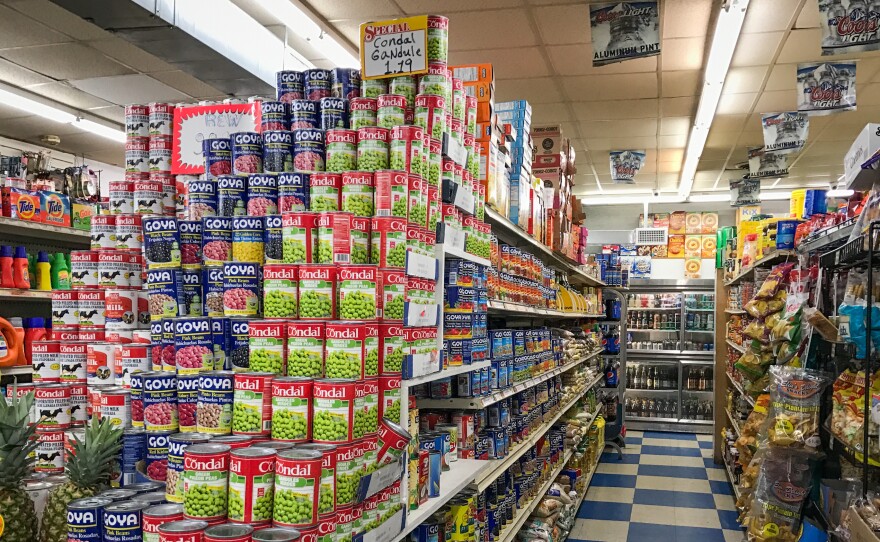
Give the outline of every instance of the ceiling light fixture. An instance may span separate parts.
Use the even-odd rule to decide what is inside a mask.
[[[125,143],[127,138],[126,133],[122,130],[114,128],[87,119],[79,118],[74,122],[69,123],[74,126],[89,132],[120,143]]]
[[[848,198],[854,194],[854,190],[838,189],[833,189],[826,192],[826,197],[841,198]]]
[[[360,66],[360,60],[334,38],[326,32],[304,11],[289,0],[261,0],[262,7],[266,9],[275,16],[278,20],[299,37],[307,41],[328,60],[335,66],[354,68]]]
[[[787,200],[791,198],[791,191],[762,191],[760,194],[760,199],[763,201],[776,201]]]
[[[721,11],[717,19],[705,71],[703,86],[695,120],[689,136],[683,167],[681,173],[678,193],[680,197],[687,198],[691,191],[700,157],[704,149],[725,81],[748,8],[749,0],[730,0],[729,5]]]
[[[690,194],[687,201],[695,203],[714,202],[730,202],[730,192],[726,193],[720,193],[698,194]]]
[[[664,196],[642,195],[640,196],[595,197],[583,198],[581,201],[583,205],[591,206],[612,205],[623,205],[642,204],[646,202],[653,204],[674,203],[683,203],[685,199],[678,196]]]

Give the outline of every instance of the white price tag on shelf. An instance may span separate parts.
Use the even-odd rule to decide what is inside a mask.
[[[435,258],[413,252],[411,249],[408,249],[406,255],[406,274],[422,278],[433,280],[437,280],[437,261]]]
[[[441,369],[439,357],[439,353],[436,354],[426,353],[412,355],[408,357],[409,370],[408,373],[409,377],[414,378],[439,372]]]
[[[465,251],[465,231],[450,225],[444,223],[444,245],[450,246],[463,252]]]
[[[401,509],[377,527],[363,534],[356,535],[352,538],[352,542],[390,542],[405,528],[405,511]]]
[[[438,317],[438,306],[436,303],[432,304],[419,304],[410,302],[406,302],[406,306],[404,318],[404,325],[410,327],[432,327],[437,325]]]
[[[459,185],[456,190],[454,198],[454,202],[455,206],[470,214],[474,214],[475,208],[475,199],[472,192],[464,189]]]

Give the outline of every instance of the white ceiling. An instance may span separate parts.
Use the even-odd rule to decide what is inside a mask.
[[[573,139],[578,156],[575,194],[648,192],[656,186],[669,193],[676,190],[687,138],[697,104],[713,9],[719,9],[719,0],[661,0],[662,55],[596,68],[592,67],[588,5],[582,0],[294,0],[311,9],[331,31],[355,44],[360,22],[439,11],[450,18],[450,64],[489,62],[495,66],[497,101],[525,99],[533,105],[533,125],[561,123],[565,134]],[[225,98],[220,91],[46,0],[0,0],[0,80],[99,117],[121,123],[124,103],[152,101],[190,101]],[[795,64],[820,59],[817,0],[752,0],[718,110],[696,177],[694,191],[727,190],[727,180],[742,174],[734,167],[745,160],[746,147],[762,144],[759,114],[795,108]],[[789,177],[779,182],[777,188],[834,180],[842,171],[842,156],[863,124],[880,116],[880,53],[858,54],[858,111],[811,119],[809,145],[795,160]],[[60,134],[63,150],[117,165],[122,159],[122,147],[111,141],[0,106],[0,135],[35,142],[44,134]],[[647,161],[634,186],[612,186],[608,164],[609,149],[646,149]],[[234,0],[241,8],[280,36],[284,29],[254,0]],[[322,67],[322,60],[304,55]]]

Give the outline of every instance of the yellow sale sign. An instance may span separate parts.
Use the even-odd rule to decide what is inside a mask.
[[[428,26],[427,15],[421,16],[364,23],[360,27],[361,79],[377,79],[419,74],[427,72],[427,30]]]

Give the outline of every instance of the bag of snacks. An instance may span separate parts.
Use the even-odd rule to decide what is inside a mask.
[[[773,448],[768,451],[761,464],[751,508],[746,519],[748,542],[795,542],[799,539],[801,520],[801,509],[810,492],[812,475],[807,455],[799,451],[790,449]]]
[[[785,285],[789,274],[795,263],[787,262],[776,266],[771,270],[770,274],[762,284],[755,296],[757,300],[768,300],[774,298],[780,290],[785,291],[781,286]]]
[[[866,356],[866,329],[865,318],[867,301],[866,297],[867,285],[867,279],[864,273],[852,270],[848,274],[843,300],[838,309],[838,314],[849,319],[849,334],[846,340],[856,346],[856,358],[863,360]]]
[[[822,391],[829,381],[826,377],[814,371],[800,368],[781,366],[773,366],[769,371],[771,378],[770,390],[771,398],[771,407],[766,423],[768,442],[771,447],[800,450],[815,454],[821,452],[821,442],[819,434],[819,414]]]

